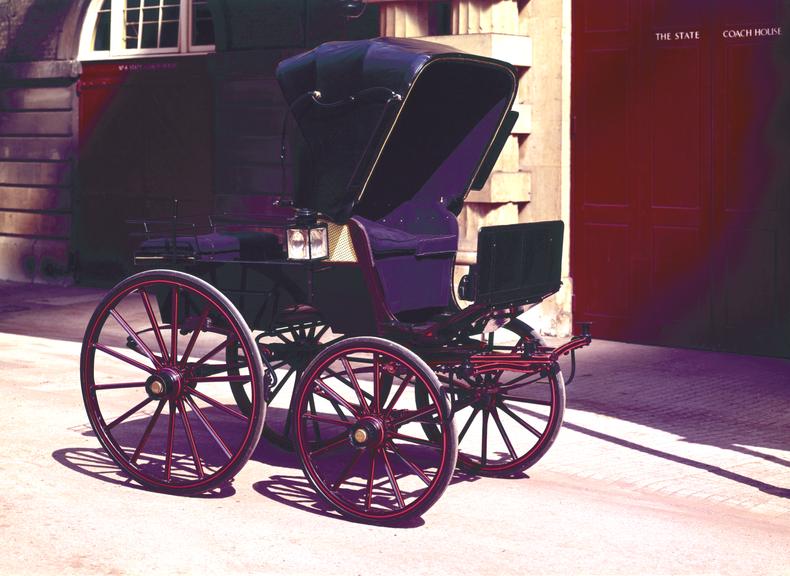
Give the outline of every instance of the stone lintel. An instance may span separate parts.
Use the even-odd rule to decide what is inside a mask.
[[[76,60],[52,60],[50,61],[20,62],[6,62],[0,63],[0,83],[33,82],[52,82],[69,83],[74,81],[80,76],[82,68],[80,62]]]
[[[519,113],[519,116],[511,132],[512,134],[519,135],[527,135],[531,133],[532,129],[532,105],[522,103],[513,105],[513,110]]]
[[[494,171],[490,176],[484,187],[480,190],[473,190],[469,192],[465,202],[492,204],[507,203],[528,203],[531,198],[531,174],[525,171],[513,172]]]

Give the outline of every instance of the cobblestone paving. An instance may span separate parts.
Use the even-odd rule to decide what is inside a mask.
[[[716,502],[773,516],[790,516],[790,361],[786,360],[595,341],[591,347],[578,353],[577,379],[569,386],[564,428],[554,447],[539,464],[541,470],[619,486],[627,490]]]

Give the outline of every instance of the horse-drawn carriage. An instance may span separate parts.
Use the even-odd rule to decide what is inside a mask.
[[[213,217],[205,229],[193,222],[148,221],[134,261],[147,269],[120,282],[104,297],[87,326],[81,357],[82,388],[87,412],[99,440],[124,473],[146,487],[172,493],[200,493],[225,485],[249,459],[262,435],[283,449],[295,450],[308,480],[321,497],[349,518],[386,522],[424,513],[445,490],[456,467],[481,475],[515,475],[535,463],[550,448],[562,423],[565,389],[557,358],[591,342],[587,332],[556,348],[549,348],[518,315],[560,289],[563,222],[542,222],[483,228],[479,231],[477,261],[454,291],[453,273],[459,233],[457,217],[469,189],[483,186],[515,121],[516,75],[509,64],[420,41],[376,39],[326,44],[280,63],[276,74],[293,118],[300,129],[305,151],[290,203],[280,202],[279,216],[250,214]]]

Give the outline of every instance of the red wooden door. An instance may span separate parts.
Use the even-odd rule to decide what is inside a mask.
[[[775,0],[577,0],[573,6],[572,266],[575,319],[595,322],[595,332],[601,337],[653,343],[790,354],[780,318],[789,298],[780,289],[790,267],[790,260],[776,257],[787,243],[781,232],[782,197],[779,186],[770,187],[776,172],[770,158],[770,127],[774,119],[778,90],[776,61],[773,57],[779,28],[779,2]],[[761,346],[743,334],[763,334]]]
[[[85,63],[79,85],[80,141],[78,180],[79,184],[75,246],[79,255],[80,273],[84,279],[116,279],[129,271],[132,249],[141,239],[128,237],[133,228],[125,224],[126,219],[167,217],[172,214],[173,198],[179,200],[179,215],[206,218],[211,212],[213,168],[213,90],[204,56]]]

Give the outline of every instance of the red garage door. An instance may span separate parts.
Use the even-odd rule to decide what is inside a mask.
[[[606,338],[790,356],[790,208],[786,162],[778,160],[788,147],[790,125],[783,101],[780,56],[782,51],[780,0],[576,0],[573,4],[572,264],[575,320],[595,322],[595,333]]]
[[[124,223],[126,219],[171,217],[173,210],[173,200],[177,198],[180,216],[205,216],[211,212],[213,168],[212,153],[213,93],[205,56],[84,63],[79,85],[80,109],[79,203],[76,211],[75,244],[78,253],[81,278],[86,281],[115,280],[129,272],[132,248],[139,242],[139,238],[130,238],[129,233],[136,230]]]

